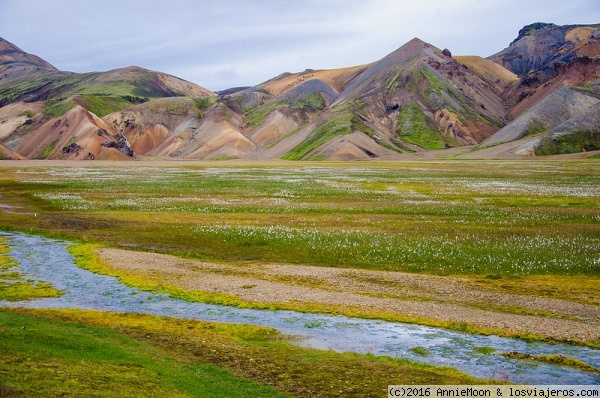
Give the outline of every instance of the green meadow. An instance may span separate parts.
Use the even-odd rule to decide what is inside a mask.
[[[427,163],[309,164],[286,163],[247,165],[227,163],[155,167],[96,167],[91,164],[78,167],[42,167],[3,169],[0,178],[0,199],[5,206],[13,206],[14,211],[0,213],[0,228],[33,232],[130,249],[153,251],[212,261],[241,262],[269,262],[460,275],[482,275],[494,277],[513,277],[537,275],[600,276],[600,163],[593,161],[554,162],[498,161],[446,162]]]

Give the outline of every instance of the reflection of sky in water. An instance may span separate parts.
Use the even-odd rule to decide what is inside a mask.
[[[309,347],[406,358],[431,364],[450,366],[482,378],[494,378],[529,384],[600,384],[600,376],[564,367],[559,367],[546,364],[504,359],[500,354],[507,351],[515,351],[533,354],[553,354],[574,357],[600,369],[600,350],[561,344],[531,343],[516,339],[501,338],[496,336],[481,336],[416,325],[287,311],[276,311],[241,309],[200,303],[191,303],[171,298],[166,295],[145,292],[119,284],[116,278],[91,273],[75,266],[63,243],[47,239],[25,235],[0,233],[10,239],[9,244],[13,249],[9,254],[20,262],[20,270],[28,274],[28,278],[51,282],[56,288],[66,292],[62,297],[17,303],[2,303],[7,306],[20,306],[44,308],[73,308],[142,313],[232,323],[246,323],[276,328],[286,334],[304,337],[295,343]],[[494,349],[496,353],[488,354],[480,352],[484,350]],[[421,346],[421,355],[410,350]]]

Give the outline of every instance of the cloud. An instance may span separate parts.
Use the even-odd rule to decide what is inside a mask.
[[[600,20],[600,7],[595,0],[532,0],[524,2],[520,0],[433,0],[429,1],[379,0],[297,0],[292,2],[281,0],[230,0],[226,2],[185,0],[88,0],[84,1],[72,0],[0,0],[0,36],[14,43],[26,51],[40,56],[60,69],[76,71],[106,70],[131,65],[167,72],[215,90],[242,85],[253,85],[286,71],[298,71],[307,68],[329,68],[349,66],[376,61],[415,36],[442,48],[447,47],[455,54],[473,54],[487,56],[499,51],[514,39],[522,25],[539,21],[562,24],[594,23]]]

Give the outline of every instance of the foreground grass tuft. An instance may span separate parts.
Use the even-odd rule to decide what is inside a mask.
[[[516,352],[506,352],[502,354],[505,358],[527,360],[536,361],[540,362],[566,366],[585,371],[600,374],[600,370],[580,360],[560,355],[533,355],[524,353]]]

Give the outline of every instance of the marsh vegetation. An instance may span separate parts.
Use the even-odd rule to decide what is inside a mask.
[[[169,253],[181,256],[219,261],[268,261],[334,267],[347,267],[442,274],[473,274],[503,277],[542,275],[575,275],[598,276],[600,272],[599,229],[600,165],[596,162],[474,162],[454,162],[299,166],[290,164],[246,166],[124,167],[46,167],[3,169],[0,194],[4,204],[26,208],[28,214],[4,213],[0,214],[0,226],[6,229],[32,230],[110,245]]]

